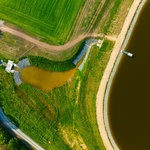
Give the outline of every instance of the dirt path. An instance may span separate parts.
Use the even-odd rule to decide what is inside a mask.
[[[40,41],[25,34],[21,32],[6,26],[2,26],[4,27],[1,27],[1,29],[3,32],[7,32],[19,37],[32,43],[40,47],[51,50],[55,50],[59,51],[62,50],[67,49],[73,46],[80,41],[86,37],[88,37],[87,33],[86,35],[81,35],[76,39],[67,43],[67,44],[59,46],[50,45],[46,43],[42,42],[40,42]]]
[[[50,45],[46,43],[38,41],[38,40],[27,35],[21,32],[6,26],[4,26],[0,28],[3,32],[7,32],[19,37],[28,41],[36,45],[37,46],[50,50],[62,51],[68,49],[72,47],[82,40],[87,37],[93,36],[94,37],[100,36],[101,38],[102,34],[95,34],[97,33],[91,34],[83,34],[78,37],[75,39],[71,41],[70,41],[64,45],[58,46]],[[114,40],[116,39],[112,36],[104,36],[110,40]]]
[[[104,74],[101,81],[97,95],[96,106],[97,120],[98,126],[102,139],[107,150],[114,150],[112,149],[118,150],[118,147],[113,142],[113,148],[112,146],[109,139],[107,134],[106,129],[107,128],[104,123],[104,116],[103,112],[104,108],[103,109],[104,103],[104,98],[106,86],[109,79],[109,77],[113,67],[118,54],[119,53],[126,34],[136,11],[139,5],[142,0],[134,0],[134,1],[130,9],[125,21],[122,29],[117,39],[113,50],[109,61],[104,73]],[[107,116],[107,111],[106,114]]]

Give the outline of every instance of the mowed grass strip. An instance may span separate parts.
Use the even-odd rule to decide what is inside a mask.
[[[80,8],[84,3],[85,0],[73,0],[69,1],[65,0],[62,1],[58,0],[31,0],[33,1],[27,0],[19,0],[14,3],[13,1],[9,0],[2,0],[4,1],[0,1],[0,5],[1,9],[0,10],[0,18],[8,21],[19,26],[20,27],[32,33],[32,34],[39,35],[41,36],[41,40],[51,43],[56,44],[62,44],[64,43],[69,32],[75,19]]]
[[[125,1],[121,0],[109,1],[111,0],[105,0],[105,2],[102,8],[99,13],[97,18],[94,24],[93,25],[92,30],[95,30],[93,29],[98,28],[98,31],[107,35],[108,33],[109,35],[112,29],[112,27],[117,17],[117,15],[121,12],[119,12],[121,7],[123,7],[123,6],[125,2]],[[133,0],[129,0],[130,2],[129,4],[128,2],[128,6],[127,8],[130,8],[131,4],[132,4]],[[129,11],[126,9],[124,11],[125,14]],[[113,34],[117,34],[120,32],[117,32]],[[116,28],[119,28],[119,26],[116,26]],[[118,22],[115,23],[118,25]],[[122,17],[124,16],[119,16]],[[127,0],[126,2],[127,4]]]

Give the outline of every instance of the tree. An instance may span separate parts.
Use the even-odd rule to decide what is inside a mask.
[[[0,39],[3,35],[3,33],[0,29]]]
[[[8,134],[4,129],[0,127],[0,145],[6,144],[9,139],[9,135]]]
[[[14,138],[10,139],[7,145],[7,150],[17,150],[19,147],[19,140],[17,138]]]

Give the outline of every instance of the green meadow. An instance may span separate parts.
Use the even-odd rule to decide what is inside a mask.
[[[106,40],[100,50],[95,45],[91,50],[89,57],[82,72],[77,70],[71,82],[66,83],[63,87],[56,88],[51,91],[47,92],[36,89],[35,88],[24,83],[19,86],[15,85],[13,79],[13,75],[6,72],[3,67],[0,67],[0,104],[3,109],[5,113],[11,120],[18,127],[47,150],[67,150],[71,149],[73,150],[82,149],[86,148],[92,150],[99,149],[103,150],[105,149],[102,141],[101,140],[97,126],[96,115],[96,96],[100,81],[110,56],[113,47],[113,43]],[[96,56],[94,60],[92,56]],[[91,68],[90,70],[87,68]]]

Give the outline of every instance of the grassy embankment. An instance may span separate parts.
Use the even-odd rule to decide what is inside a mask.
[[[124,21],[131,5],[133,2],[133,0],[120,0],[112,1],[106,0],[99,14],[95,23],[92,28],[92,30],[95,30],[101,33],[108,35],[110,34],[115,35],[117,36],[120,32]]]
[[[104,32],[103,30],[104,34],[108,34],[109,30],[110,32],[110,27],[112,23],[113,19],[114,20],[117,13],[117,11],[118,11],[120,6],[123,1],[117,0],[116,1],[115,0],[112,4],[111,1],[107,1],[107,3],[105,5],[104,10],[108,9],[108,7],[112,8],[108,11],[110,11],[109,14],[109,19],[107,19],[106,24],[104,26]]]
[[[57,0],[45,0],[41,1],[37,0],[32,1],[28,0],[17,1],[14,3],[13,1],[9,0],[2,0],[4,1],[0,1],[0,8],[1,6],[0,13],[0,18],[17,25],[18,26],[24,29],[35,36],[35,35],[41,39],[43,41],[54,44],[63,44],[65,41],[72,26],[78,12],[80,8],[84,3],[85,0],[75,0],[69,1],[65,0],[61,1]]]
[[[0,70],[0,89],[1,87],[0,96],[0,101],[1,105],[5,112],[14,123],[32,138],[39,143],[46,149],[66,149],[77,149],[85,147],[89,149],[104,149],[104,147],[101,140],[100,141],[99,133],[96,122],[95,105],[95,101],[96,95],[101,77],[105,68],[111,52],[112,47],[112,43],[108,41],[105,41],[100,51],[97,47],[93,47],[87,63],[83,72],[77,71],[72,81],[61,87],[53,90],[49,92],[45,92],[35,89],[29,85],[23,84],[19,87],[14,84],[11,74],[6,73],[1,67]],[[90,67],[90,70],[86,69]],[[93,61],[93,56],[95,58]]]

